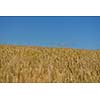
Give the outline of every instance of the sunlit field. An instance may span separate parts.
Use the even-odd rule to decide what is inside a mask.
[[[4,45],[0,45],[0,82],[11,82],[30,83],[36,82],[43,83],[58,83],[81,82],[100,82],[100,51],[98,50],[85,50],[66,48],[54,48],[27,46],[18,46]]]

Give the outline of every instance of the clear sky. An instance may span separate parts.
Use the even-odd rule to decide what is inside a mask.
[[[69,17],[71,16],[67,17],[46,17],[25,17],[2,17],[4,16],[0,17],[0,44],[7,44],[26,45],[40,46],[59,47],[66,47],[86,49],[100,49],[100,17]]]

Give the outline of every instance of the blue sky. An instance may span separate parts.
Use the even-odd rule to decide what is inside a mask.
[[[52,17],[31,17],[2,17],[4,16],[0,17],[0,44],[6,44],[25,45],[41,46],[58,47],[62,47],[86,49],[100,49],[100,17],[73,17],[75,16],[69,17],[60,16]]]

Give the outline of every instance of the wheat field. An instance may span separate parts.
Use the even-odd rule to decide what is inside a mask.
[[[23,46],[5,45],[0,45],[0,82],[3,83],[89,83],[87,82],[95,83],[100,82],[100,51],[98,50],[85,50],[66,48],[54,48],[27,46]]]

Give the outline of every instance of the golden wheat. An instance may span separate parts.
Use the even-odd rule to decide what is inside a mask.
[[[0,82],[42,82],[66,82],[100,82],[100,51],[98,50],[84,50],[65,48],[52,48],[38,47],[16,46],[4,45],[0,45]]]

